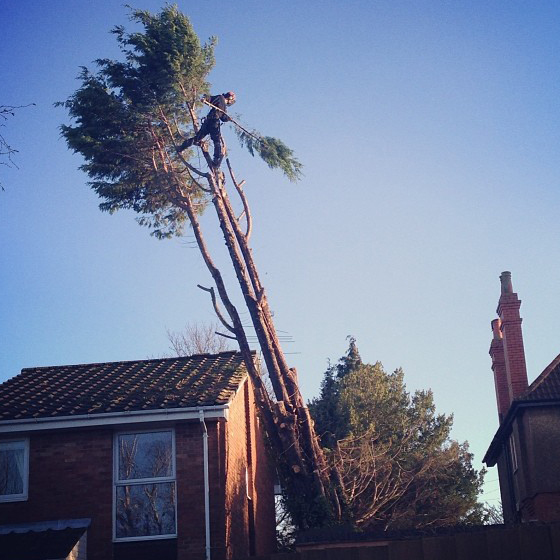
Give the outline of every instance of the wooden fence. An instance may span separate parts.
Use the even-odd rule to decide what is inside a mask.
[[[441,536],[370,542],[318,543],[308,544],[300,552],[254,557],[250,560],[308,560],[560,560],[560,524],[528,524],[516,526],[489,526],[477,531],[452,534]]]

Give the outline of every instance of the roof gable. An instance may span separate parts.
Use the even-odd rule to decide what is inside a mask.
[[[531,384],[526,392],[517,399],[521,401],[552,400],[560,399],[560,355],[558,355]]]
[[[511,426],[519,411],[527,407],[540,406],[557,406],[560,399],[560,355],[558,355],[531,384],[525,393],[514,399],[504,419],[496,432],[483,460],[489,467],[494,466],[502,450],[502,443],[509,435],[511,430]]]
[[[228,404],[246,375],[246,369],[240,354],[235,352],[225,352],[214,355],[203,354],[187,357],[32,368],[23,369],[20,374],[0,385],[0,421],[40,418],[53,418],[137,411],[154,411],[170,409],[199,407]]]

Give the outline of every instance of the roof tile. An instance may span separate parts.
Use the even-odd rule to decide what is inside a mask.
[[[31,368],[23,369],[20,374],[0,385],[0,421],[30,418],[55,417],[141,410],[159,410],[169,408],[185,408],[201,406],[222,405],[230,401],[247,372],[240,354],[235,352],[224,352],[216,355],[205,354],[188,357]]]
[[[537,401],[556,400],[560,399],[560,355],[558,355],[531,384],[525,393],[516,399],[520,401]]]

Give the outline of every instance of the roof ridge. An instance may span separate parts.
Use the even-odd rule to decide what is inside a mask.
[[[51,365],[45,366],[34,366],[22,368],[21,372],[34,370],[41,370],[57,368],[69,368],[89,366],[101,366],[111,364],[122,364],[143,363],[162,362],[174,360],[184,360],[202,357],[216,357],[228,355],[233,355],[237,354],[241,356],[241,352],[234,350],[229,351],[224,351],[212,354],[213,353],[206,353],[194,354],[187,356],[178,356],[159,358],[151,358],[132,360],[103,361],[101,362],[88,362],[72,364]],[[255,351],[250,352],[255,355]]]

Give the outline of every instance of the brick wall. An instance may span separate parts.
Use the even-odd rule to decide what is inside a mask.
[[[516,293],[501,294],[498,307],[498,312],[501,322],[501,329],[503,337],[503,344],[508,383],[509,397],[509,402],[526,391],[528,383],[525,356],[521,324],[522,320],[519,313],[521,302],[518,298]]]
[[[495,388],[497,403],[499,421],[502,422],[510,406],[509,390],[507,376],[502,335],[501,330],[501,323],[500,319],[496,319],[491,322],[492,327],[493,337],[489,351],[492,361],[492,370],[494,373]]]
[[[202,427],[199,421],[175,426],[176,448],[177,490],[177,516],[178,520],[177,559],[186,559],[201,560],[205,559],[205,530],[203,458]],[[209,447],[217,445],[215,440],[217,436],[216,422],[211,423],[207,420],[207,426],[209,433]],[[215,533],[217,528],[213,527]]]
[[[253,498],[255,517],[255,538],[256,555],[270,554],[276,550],[276,519],[274,496],[275,471],[271,456],[265,444],[264,426],[259,420],[252,386],[249,382],[248,387],[249,393],[248,398],[250,414],[252,419],[251,428],[251,438],[253,483],[254,485]]]
[[[40,432],[30,436],[29,492],[27,501],[0,504],[0,524],[77,518],[91,518],[92,522],[88,532],[88,560],[105,560],[112,557],[112,437],[112,431],[108,429],[76,433],[75,431],[57,432]]]
[[[225,498],[226,510],[226,540],[227,544],[226,559],[250,555],[249,528],[249,505],[247,497],[246,470],[248,465],[247,425],[245,394],[245,384],[249,382],[246,380],[239,390],[231,405],[228,421],[228,427],[226,437],[226,494]]]
[[[88,560],[95,560],[172,560],[203,560],[205,556],[204,482],[202,424],[198,420],[175,424],[178,535],[176,539],[112,543],[113,462],[113,429],[109,427],[86,430],[43,431],[30,435],[29,498],[23,502],[0,503],[0,524],[79,518],[90,518],[92,522],[87,534]],[[273,552],[275,543],[273,477],[257,418],[251,386],[247,379],[232,402],[228,420],[206,420],[208,435],[212,560],[221,560],[248,555],[252,549],[259,554]],[[249,493],[251,500],[247,498],[246,470],[249,466]],[[251,506],[254,532],[248,529]]]
[[[275,549],[275,517],[273,489],[274,485],[274,469],[265,447],[263,430],[258,418],[252,386],[248,378],[239,391],[231,406],[229,418],[227,423],[226,454],[226,533],[227,550],[225,555],[229,559],[256,554],[260,555],[272,553]]]
[[[87,534],[88,560],[153,560],[169,560],[179,558],[203,560],[205,556],[204,521],[204,489],[201,427],[199,421],[175,425],[176,445],[178,538],[116,543],[112,542],[113,461],[113,430],[109,428],[84,431],[71,430],[54,432],[45,431],[30,435],[29,498],[23,502],[0,503],[0,524],[79,518],[90,518],[92,522]],[[208,423],[211,449],[217,447],[217,422]],[[213,520],[215,533],[219,532],[218,527],[224,521],[218,514]],[[215,463],[210,470],[211,481],[217,478],[218,467]],[[218,455],[214,454],[210,460],[216,463]],[[219,509],[215,503],[214,511]]]

